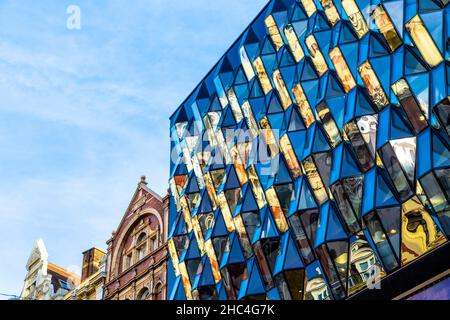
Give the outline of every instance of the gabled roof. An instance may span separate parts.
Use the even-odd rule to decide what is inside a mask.
[[[68,289],[64,287],[65,283],[66,283],[73,286],[73,285],[77,285],[80,283],[80,279],[79,275],[77,275],[69,271],[50,262],[49,261],[47,269],[47,273],[51,275],[52,277],[51,281],[54,288],[55,292],[60,288],[62,288],[68,290]]]
[[[124,222],[129,216],[129,214],[132,210],[134,205],[147,194],[149,194],[162,203],[163,203],[163,200],[161,196],[147,186],[146,177],[141,175],[141,179],[137,186],[135,191],[127,208],[125,211],[123,216],[118,226],[115,231],[117,232],[122,226]],[[107,242],[108,244],[114,238],[114,234]],[[144,195],[140,196],[139,197],[139,193],[142,189]]]
[[[30,266],[38,260],[47,261],[48,259],[48,253],[43,240],[42,239],[38,239],[34,244],[26,265],[27,271],[30,267]]]

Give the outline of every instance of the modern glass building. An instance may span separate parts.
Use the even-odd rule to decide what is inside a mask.
[[[422,296],[433,297],[433,285],[438,285],[441,296],[449,291],[450,243],[450,102],[448,98],[450,81],[450,0],[272,0],[267,5],[187,98],[171,116],[170,217],[168,245],[171,257],[168,281],[170,299],[301,299],[410,298],[422,291]]]

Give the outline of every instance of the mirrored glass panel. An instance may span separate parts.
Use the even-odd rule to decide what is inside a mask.
[[[366,22],[359,9],[355,1],[353,0],[342,0],[342,5],[355,31],[360,39],[368,32],[368,28]]]
[[[405,26],[406,29],[411,36],[415,44],[419,50],[421,54],[430,67],[435,67],[443,61],[443,58],[435,43],[428,32],[421,19],[419,15],[415,15]]]
[[[384,9],[383,5],[380,4],[372,11],[371,16],[380,32],[384,37],[391,51],[392,52],[396,50],[402,43],[402,41],[399,36],[388,14]]]
[[[377,107],[380,110],[389,104],[387,97],[369,61],[367,61],[358,67],[359,73],[371,97],[373,102]]]

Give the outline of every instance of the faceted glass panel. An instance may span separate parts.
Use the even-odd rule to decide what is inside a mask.
[[[389,271],[396,269],[399,265],[395,253],[379,220],[374,212],[365,217],[365,221],[367,228],[371,235],[372,239],[375,244],[383,262],[384,267]],[[398,229],[391,229],[394,230]]]
[[[350,250],[348,285],[348,290],[349,294],[359,291],[369,285],[373,285],[384,276],[384,272],[379,263],[375,253],[362,233],[351,239]]]
[[[290,228],[294,236],[295,241],[303,259],[306,265],[314,261],[314,254],[305,232],[300,217],[301,213],[293,214],[289,219],[290,224]]]
[[[368,28],[366,22],[359,9],[355,1],[353,0],[342,0],[342,5],[355,31],[360,39],[368,32]]]
[[[332,0],[319,0],[323,7],[326,15],[330,23],[334,26],[340,19],[340,17],[335,6],[334,5]]]
[[[417,198],[418,197],[414,197],[403,204],[402,209],[402,265],[406,264],[414,260],[418,257],[446,241],[445,238],[436,225],[430,215],[425,209]]]
[[[448,1],[272,0],[175,111],[170,119],[171,146],[168,249],[173,266],[168,272],[168,289],[173,297],[180,297],[181,282],[187,299],[294,299],[317,300],[346,299],[360,292],[379,287],[385,275],[406,272],[404,266],[418,263],[418,258],[429,259],[450,237],[450,68],[449,64],[450,46],[447,42],[449,26]],[[196,283],[208,283],[192,289],[194,278]],[[216,286],[211,285],[211,274]]]
[[[356,86],[356,83],[350,70],[349,69],[344,57],[340,51],[339,46],[330,51],[329,55],[336,71],[343,85],[346,92],[348,92]]]
[[[406,30],[408,31],[415,43],[421,54],[430,67],[435,67],[443,61],[443,58],[437,47],[435,43],[428,32],[421,19],[419,15],[415,15],[405,26]]]
[[[315,38],[314,35],[311,35],[306,38],[305,43],[308,49],[311,58],[313,62],[319,76],[322,76],[327,70],[328,72],[328,66],[321,51]]]
[[[383,88],[382,87],[375,72],[374,71],[369,61],[367,61],[358,67],[359,73],[371,97],[373,102],[378,108],[380,110],[387,106],[389,102]]]
[[[371,16],[380,32],[384,37],[388,44],[391,51],[395,51],[402,43],[402,41],[399,36],[388,14],[384,9],[383,5],[380,4],[372,11]]]
[[[289,24],[284,28],[284,32],[289,44],[292,53],[297,63],[301,61],[302,60],[304,56],[304,52],[300,44],[296,34],[295,31],[294,27],[290,24]]]
[[[298,84],[293,87],[292,91],[295,98],[296,102],[299,107],[300,111],[300,113],[305,123],[306,127],[308,127],[313,123],[315,122],[315,118],[308,101],[306,96],[299,82]]]

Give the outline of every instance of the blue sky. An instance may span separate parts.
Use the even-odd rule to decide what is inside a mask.
[[[34,241],[43,237],[49,252],[50,261],[68,268],[81,265],[81,252],[93,246],[105,249],[105,243],[123,215],[141,174],[145,174],[151,188],[162,195],[167,190],[169,151],[168,118],[267,2],[263,0],[135,0],[131,1],[115,0],[1,0],[0,5],[0,191],[0,293],[19,294],[26,271],[25,265]],[[73,4],[81,8],[81,30],[68,30],[66,8]]]

